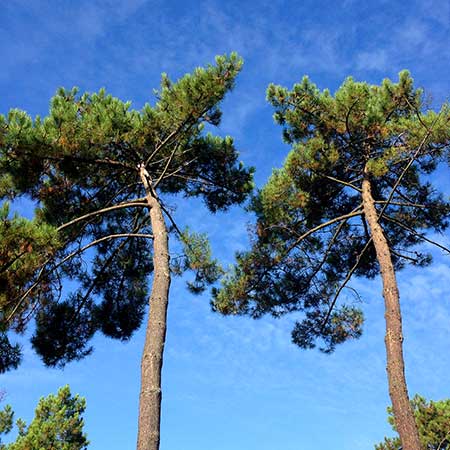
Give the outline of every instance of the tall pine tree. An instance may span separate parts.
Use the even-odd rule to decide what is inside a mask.
[[[13,292],[8,301],[13,306],[3,320],[6,328],[17,318],[16,312],[36,310],[36,330],[31,343],[47,365],[58,366],[91,353],[89,341],[97,331],[114,338],[127,340],[140,325],[144,316],[149,291],[148,278],[153,271],[147,328],[142,360],[138,442],[138,450],[158,450],[160,438],[161,375],[171,272],[192,269],[196,277],[188,286],[196,293],[218,278],[221,269],[210,257],[208,242],[204,236],[181,230],[172,217],[169,202],[176,195],[202,198],[210,211],[226,210],[230,205],[242,203],[252,188],[252,169],[246,169],[238,160],[238,154],[230,137],[221,138],[204,132],[204,126],[218,126],[221,116],[219,103],[232,88],[243,61],[236,55],[216,57],[216,64],[197,69],[174,83],[164,74],[155,106],[145,105],[141,111],[131,110],[129,102],[123,102],[101,91],[95,94],[78,94],[77,90],[60,90],[52,100],[49,116],[32,120],[25,112],[14,110],[0,120],[0,171],[7,175],[12,191],[30,197],[38,203],[37,219],[56,230],[58,243],[45,257],[43,262],[21,286],[20,293]],[[182,259],[170,265],[169,234],[178,236],[184,250]],[[77,289],[68,294],[60,287],[69,280],[76,282]]]
[[[282,126],[284,140],[293,146],[282,169],[276,170],[251,204],[257,218],[251,251],[237,254],[237,266],[224,281],[221,289],[214,291],[213,307],[224,314],[247,314],[256,318],[267,313],[277,316],[296,311],[304,311],[304,319],[296,323],[292,335],[293,342],[303,348],[314,348],[319,341],[324,352],[332,352],[337,344],[361,336],[363,313],[353,304],[338,303],[345,298],[345,289],[353,276],[373,278],[381,272],[385,303],[387,370],[394,417],[404,450],[420,450],[420,443],[408,395],[404,372],[402,323],[396,272],[408,264],[423,266],[431,262],[431,258],[417,249],[417,244],[424,242],[433,243],[449,254],[448,249],[433,241],[428,235],[429,231],[441,232],[447,227],[450,209],[448,203],[431,182],[431,175],[450,147],[450,108],[445,104],[439,113],[425,109],[422,90],[414,88],[409,72],[401,72],[398,83],[384,80],[380,87],[347,79],[333,97],[328,90],[322,92],[306,77],[291,90],[272,84],[268,89],[268,99],[275,109],[275,121]]]

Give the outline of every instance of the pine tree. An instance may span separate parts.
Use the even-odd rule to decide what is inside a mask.
[[[424,397],[417,395],[410,401],[412,406],[419,433],[420,438],[423,448],[429,450],[446,450],[450,448],[450,400],[432,401],[427,402]],[[385,438],[384,442],[375,446],[375,450],[397,450],[402,446],[399,437],[394,438]],[[392,414],[392,407],[388,407],[388,415],[389,413],[388,421],[396,431],[394,420]]]
[[[348,284],[353,276],[373,278],[381,271],[385,303],[387,370],[394,417],[405,450],[420,450],[420,444],[407,392],[402,351],[402,325],[396,272],[408,264],[422,266],[430,263],[431,258],[417,249],[417,244],[425,241],[436,245],[449,254],[448,249],[427,237],[429,231],[441,232],[447,227],[450,209],[448,203],[432,184],[430,175],[444,158],[450,144],[449,107],[445,104],[439,113],[425,109],[423,91],[415,88],[408,72],[400,73],[398,84],[385,79],[380,87],[347,79],[333,97],[328,90],[322,92],[306,77],[291,90],[272,84],[268,89],[268,99],[275,109],[275,121],[282,126],[284,140],[293,146],[282,169],[274,171],[272,176],[253,201],[251,209],[256,213],[257,219],[251,250],[237,255],[237,265],[224,281],[221,289],[214,291],[213,308],[225,314],[247,314],[255,318],[267,313],[277,317],[289,312],[304,311],[304,319],[296,323],[292,333],[292,341],[303,348],[313,348],[319,342],[323,351],[332,352],[337,344],[362,335],[363,312],[353,303],[337,304],[346,292],[359,296]]]
[[[77,90],[59,90],[51,102],[50,114],[45,118],[32,120],[25,112],[14,110],[0,120],[0,172],[6,174],[14,192],[29,196],[38,203],[37,218],[57,231],[58,245],[28,280],[30,288],[8,300],[18,310],[37,308],[36,329],[31,343],[48,366],[60,366],[91,353],[89,341],[97,331],[114,338],[125,340],[140,326],[144,316],[149,291],[148,278],[153,273],[149,314],[142,360],[138,442],[138,450],[158,450],[160,439],[161,375],[171,271],[194,270],[196,279],[188,286],[197,293],[221,274],[217,261],[211,260],[208,242],[203,235],[181,230],[172,217],[170,203],[176,195],[202,198],[210,211],[226,210],[229,206],[243,202],[252,188],[252,169],[247,169],[237,160],[238,154],[230,137],[224,138],[205,133],[204,128],[218,125],[221,117],[219,103],[232,88],[243,61],[236,55],[216,57],[216,64],[197,69],[174,83],[164,74],[155,106],[146,104],[141,111],[132,110],[129,102],[123,102],[101,90],[97,93],[79,95]],[[184,250],[183,257],[170,264],[169,234],[178,236]],[[77,288],[68,294],[60,288],[68,280],[77,283]],[[4,319],[7,327],[15,317],[11,314]]]
[[[83,431],[84,421],[82,416],[85,411],[86,405],[85,399],[77,395],[72,396],[68,385],[59,389],[57,395],[51,395],[40,399],[35,411],[35,415],[28,428],[23,420],[19,419],[16,422],[19,431],[17,439],[11,444],[0,444],[0,449],[7,450],[49,449],[56,450],[86,450],[89,443],[86,435]],[[0,413],[0,433],[5,434],[9,433],[13,427],[13,419],[14,413],[8,404]]]

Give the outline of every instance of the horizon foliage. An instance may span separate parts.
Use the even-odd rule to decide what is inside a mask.
[[[417,393],[411,401],[421,441],[424,449],[429,450],[446,450],[450,448],[450,399],[435,401],[428,401]],[[375,446],[375,450],[397,450],[402,446],[399,437],[389,438],[385,437],[383,442]],[[396,431],[392,410],[392,407],[388,407],[388,421],[394,431]]]
[[[34,417],[28,427],[22,419],[15,420],[18,431],[18,435],[15,441],[9,444],[0,444],[0,450],[86,450],[89,443],[86,435],[83,431],[84,423],[83,415],[86,408],[86,400],[78,395],[72,396],[69,386],[67,385],[58,390],[56,395],[51,394],[40,399],[36,408]],[[8,434],[13,428],[14,412],[9,404],[0,411],[0,434]]]

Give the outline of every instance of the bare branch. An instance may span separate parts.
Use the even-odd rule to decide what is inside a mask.
[[[12,311],[6,319],[6,323],[10,323],[11,320],[13,316],[14,316],[21,305],[26,298],[36,286],[38,286],[41,280],[41,278],[44,272],[45,266],[45,262],[38,274],[36,281],[33,283],[21,297],[17,302],[15,306]]]
[[[438,115],[432,124],[431,128],[427,128],[427,132],[419,145],[400,175],[399,176],[393,186],[389,195],[386,203],[383,207],[379,217],[383,215],[387,207],[392,200],[395,193],[403,178],[413,163],[417,158],[422,150],[427,140],[431,133],[433,128],[437,121],[440,115]]]
[[[134,167],[128,164],[118,161],[107,158],[101,159],[92,159],[74,156],[72,155],[66,155],[63,157],[70,160],[88,164],[100,164],[112,166],[126,168],[124,169],[135,171]],[[52,157],[47,155],[41,159],[55,162],[61,162],[63,158],[59,157]]]
[[[441,244],[426,237],[412,228],[399,221],[398,220],[387,215],[383,215],[383,219],[390,221],[410,232],[410,233],[431,244],[436,246],[437,247],[450,254],[450,249]]]
[[[182,165],[172,172],[164,175],[164,178],[169,178],[176,175],[186,167],[190,165],[193,162],[199,158],[197,157],[195,157],[188,161],[187,161],[184,163]],[[196,179],[192,178],[190,180],[197,181]],[[186,179],[188,178],[186,177],[185,177]]]
[[[290,246],[286,252],[286,255],[302,241],[315,232],[331,225],[334,223],[349,219],[349,218],[357,216],[363,214],[361,208],[363,207],[360,205],[351,212],[347,214],[338,217],[330,220],[324,223],[322,223],[315,227],[309,230],[302,235]]]
[[[335,232],[329,242],[326,250],[325,251],[324,255],[320,263],[313,272],[309,279],[310,280],[312,280],[322,268],[327,258],[331,251],[331,249],[334,244],[347,221],[342,221],[338,226]]]
[[[180,229],[176,223],[172,216],[164,204],[160,203],[161,207],[161,208],[167,216],[173,227],[181,238],[182,234],[182,233]]]
[[[51,269],[49,273],[53,272],[62,265],[69,260],[75,256],[96,245],[107,240],[113,239],[134,237],[139,238],[153,239],[153,235],[149,234],[133,233],[121,233],[119,234],[114,234],[106,236],[91,242],[88,244],[74,251],[65,257],[60,261]],[[6,320],[8,324],[17,311],[20,306],[33,289],[39,285],[42,279],[44,273],[45,267],[49,260],[47,260],[44,264],[40,270],[36,280],[27,290],[21,297],[17,302],[17,303],[13,310],[9,315]]]
[[[351,139],[351,133],[349,123],[350,115],[353,109],[359,101],[359,99],[356,99],[352,104],[348,110],[346,115],[345,122],[346,126],[346,130],[348,134],[350,141]]]
[[[372,241],[372,236],[366,243],[362,250],[358,255],[355,263],[349,271],[346,276],[344,280],[341,284],[336,292],[330,305],[326,316],[322,323],[321,327],[320,332],[322,332],[330,317],[335,305],[338,298],[340,294],[350,280],[353,274],[358,267],[361,259],[369,247]]]
[[[155,146],[154,151],[150,155],[145,162],[144,167],[147,167],[150,162],[155,155],[165,146],[169,143],[171,139],[175,136],[182,130],[184,126],[188,124],[194,118],[189,115],[185,120],[181,122],[179,126],[168,135],[162,142]],[[207,112],[209,108],[206,108],[202,111],[201,111],[198,118],[201,118]],[[194,125],[198,119],[194,119],[190,127]]]
[[[401,202],[391,201],[390,200],[389,205],[401,206],[410,207],[423,208],[427,208],[427,206],[422,204],[413,203],[407,202]],[[376,201],[373,203],[378,204],[386,204],[389,202],[385,201]]]
[[[420,112],[417,108],[416,106],[412,105],[409,99],[405,94],[404,96],[403,96],[410,107],[412,109],[413,109],[420,123],[422,124],[424,128],[431,132],[431,128],[430,130],[427,125],[423,120],[420,114]]]
[[[129,233],[120,233],[118,234],[113,234],[106,236],[104,236],[87,244],[71,253],[62,259],[57,265],[58,267],[60,266],[75,256],[96,245],[102,242],[113,239],[127,238],[132,237],[149,239],[153,239],[153,234]]]
[[[393,254],[399,258],[405,259],[409,261],[414,264],[416,264],[420,262],[420,259],[418,258],[414,258],[399,252],[391,248],[391,250],[392,254]]]
[[[133,201],[122,203],[95,211],[76,218],[58,227],[56,231],[60,231],[63,229],[67,228],[67,227],[91,217],[111,211],[131,207],[148,207],[148,203],[144,203],[145,198],[140,198]]]
[[[180,132],[183,127],[188,123],[187,119],[184,121],[163,140],[160,144],[156,145],[154,150],[150,155],[145,162],[144,166],[147,167],[151,160],[173,137]]]
[[[153,189],[156,189],[160,182],[163,178],[167,172],[168,169],[173,159],[178,148],[178,145],[175,145],[167,161],[163,170],[160,175],[156,181],[153,186]]]
[[[343,185],[351,188],[359,192],[362,192],[362,190],[356,186],[351,183],[347,182],[343,180],[338,179],[334,177],[326,175],[321,175],[325,178]]]

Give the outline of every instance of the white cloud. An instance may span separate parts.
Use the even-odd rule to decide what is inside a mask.
[[[366,51],[359,53],[356,57],[356,66],[358,70],[374,70],[382,72],[386,71],[388,62],[387,59],[388,59],[386,50],[382,49],[378,49],[371,52]]]

